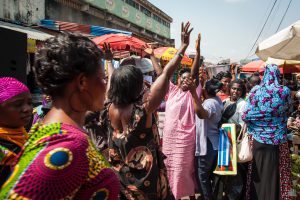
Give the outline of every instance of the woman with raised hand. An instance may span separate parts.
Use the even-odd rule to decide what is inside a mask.
[[[106,160],[96,149],[88,136],[82,128],[83,126],[85,114],[87,110],[98,110],[103,107],[105,96],[106,84],[103,67],[101,65],[102,52],[93,42],[84,36],[73,34],[64,34],[47,40],[44,46],[36,53],[36,64],[34,68],[36,79],[38,84],[46,95],[50,95],[52,99],[52,107],[43,120],[33,126],[30,132],[30,136],[14,168],[13,172],[0,191],[0,199],[86,199],[97,198],[114,200],[118,198],[119,188],[119,181]]]
[[[182,26],[182,31],[181,35],[182,43],[177,54],[164,68],[161,74],[150,87],[150,92],[147,97],[143,97],[143,75],[141,70],[132,65],[124,65],[114,70],[111,76],[108,97],[109,102],[105,112],[100,120],[104,126],[108,128],[108,133],[109,161],[118,175],[121,182],[121,199],[175,199],[170,189],[165,166],[163,162],[164,158],[159,143],[159,136],[154,113],[168,91],[170,79],[173,73],[179,65],[183,55],[189,44],[190,33],[193,29],[189,30],[190,22]]]
[[[195,154],[197,175],[196,175],[201,195],[201,199],[208,200],[213,199],[212,184],[212,174],[216,166],[218,149],[219,143],[219,124],[221,120],[223,109],[223,105],[221,99],[216,95],[224,85],[217,80],[219,79],[211,79],[205,83],[204,96],[207,98],[202,102],[200,98],[197,98],[196,91],[192,88],[196,88],[190,86],[190,90],[194,98],[195,113],[197,114],[198,118],[196,118],[197,122],[196,135],[196,149]],[[188,81],[188,85],[191,85],[192,81]]]
[[[11,77],[2,77],[0,80],[0,187],[4,183],[11,172],[13,165],[17,158],[17,156],[28,139],[28,135],[24,127],[29,124],[32,116],[32,101],[30,92],[28,88],[22,83],[16,79]]]
[[[168,92],[168,97],[166,101],[165,122],[163,140],[163,153],[167,156],[165,162],[172,191],[177,200],[186,196],[190,196],[190,199],[195,199],[196,183],[196,179],[194,163],[195,151],[195,131],[196,127],[195,122],[195,114],[193,102],[193,96],[190,91],[186,81],[190,79],[195,79],[195,83],[198,91],[198,96],[201,91],[201,86],[199,83],[199,75],[200,47],[201,35],[199,34],[196,43],[196,54],[192,68],[184,68],[180,70],[179,75],[178,85],[170,84]]]

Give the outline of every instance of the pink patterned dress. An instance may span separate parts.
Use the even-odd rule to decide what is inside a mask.
[[[195,121],[195,115],[192,96],[189,91],[183,91],[178,87],[172,83],[170,83],[168,94],[168,98],[166,102],[165,123],[163,139],[163,146],[162,150],[166,157],[165,162],[167,169],[168,176],[171,189],[176,199],[179,199],[185,196],[193,196],[196,190],[195,169],[194,165],[195,149],[195,134],[196,130]],[[201,88],[200,84],[197,89],[198,95]]]
[[[29,138],[16,164],[12,173],[0,190],[0,199],[104,199],[113,200],[118,199],[119,191],[119,181],[115,174],[105,159],[96,149],[89,138],[82,130],[70,125],[59,123],[43,126],[36,124],[32,127]]]

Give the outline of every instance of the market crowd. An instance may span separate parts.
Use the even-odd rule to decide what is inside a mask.
[[[0,199],[172,199],[181,199],[188,196],[192,199],[196,199],[196,194],[201,193],[199,199],[209,200],[214,199],[252,199],[269,200],[290,199],[291,183],[291,166],[288,134],[288,128],[292,129],[291,134],[297,134],[300,117],[298,109],[288,87],[282,85],[282,77],[277,66],[270,64],[265,66],[263,74],[255,73],[249,78],[239,79],[234,68],[209,77],[200,54],[201,34],[198,35],[195,47],[196,54],[191,67],[182,67],[180,63],[190,43],[190,36],[192,29],[189,22],[181,26],[181,44],[175,56],[163,66],[155,59],[153,45],[144,50],[148,58],[129,57],[122,60],[117,68],[112,65],[113,53],[108,43],[101,49],[89,39],[77,34],[63,34],[48,40],[37,52],[34,70],[36,84],[41,88],[44,94],[42,104],[33,109],[30,91],[25,85],[14,78],[8,77],[0,77]],[[220,163],[219,159],[222,152],[221,129],[223,124],[232,124],[237,138],[248,139],[251,151],[246,155],[252,158],[246,162],[236,162],[236,175],[218,175],[213,173]],[[171,82],[174,72],[178,73],[178,79]],[[227,154],[230,163],[237,159]],[[150,61],[152,65],[144,65],[145,61]],[[231,145],[230,151],[236,147]],[[235,137],[230,141],[237,141]]]

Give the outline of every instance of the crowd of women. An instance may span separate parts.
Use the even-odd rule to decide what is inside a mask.
[[[36,53],[36,63],[34,69],[36,83],[43,91],[46,97],[42,105],[33,110],[30,92],[26,86],[14,78],[6,77],[0,78],[0,185],[0,199],[168,199],[179,199],[188,196],[192,199],[196,199],[195,193],[200,193],[202,199],[220,199],[215,182],[219,177],[212,174],[216,166],[219,143],[219,130],[222,123],[234,123],[239,131],[246,124],[253,141],[253,160],[245,164],[239,164],[237,176],[222,178],[222,199],[257,199],[268,200],[287,199],[290,186],[289,152],[287,142],[286,127],[288,115],[292,106],[289,88],[279,85],[279,72],[276,65],[266,65],[264,76],[260,84],[260,77],[255,74],[247,80],[236,79],[234,74],[223,72],[214,77],[207,77],[200,58],[201,35],[199,34],[195,45],[196,54],[192,67],[180,69],[177,85],[170,81],[190,43],[192,29],[189,22],[181,26],[181,44],[175,56],[162,68],[156,61],[151,47],[145,50],[152,63],[152,69],[143,68],[140,61],[133,58],[127,58],[120,62],[120,67],[115,69],[112,64],[113,54],[108,43],[101,51],[91,40],[83,36],[74,34],[64,34],[48,40]],[[157,125],[157,111],[165,101],[165,116],[162,144]],[[149,82],[150,71],[155,71],[156,76]],[[238,190],[227,186],[239,183]],[[106,60],[107,68],[102,67],[102,59]]]

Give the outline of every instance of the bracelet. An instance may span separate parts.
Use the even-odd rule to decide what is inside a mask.
[[[181,56],[179,57],[183,58],[183,54],[177,52],[176,55]]]

